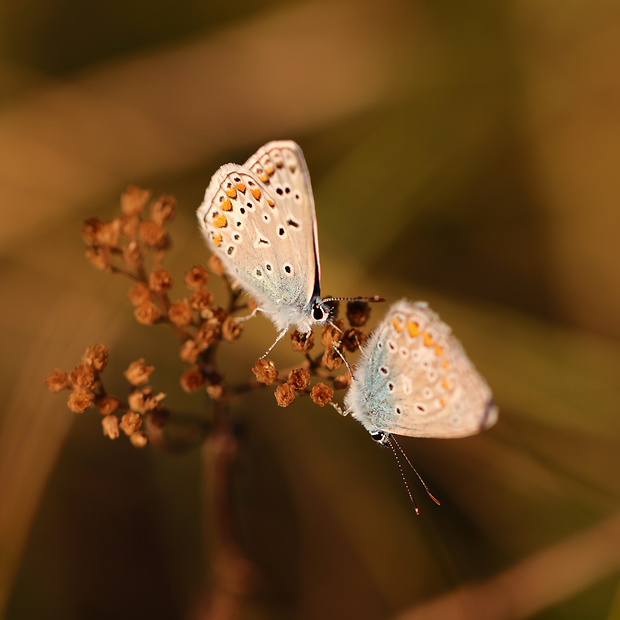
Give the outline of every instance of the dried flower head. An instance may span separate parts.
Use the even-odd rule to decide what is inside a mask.
[[[44,383],[48,388],[52,392],[59,392],[68,388],[69,386],[69,379],[66,373],[63,371],[57,369],[48,375],[48,377]]]
[[[130,289],[129,294],[129,298],[131,302],[134,306],[138,306],[145,302],[151,301],[152,295],[151,291],[146,284],[142,282],[139,282]]]
[[[196,344],[201,351],[203,351],[216,341],[219,335],[219,326],[215,323],[208,322],[202,324],[196,337]]]
[[[121,229],[121,223],[119,219],[116,219],[111,221],[102,223],[101,224],[97,234],[97,245],[110,248],[118,248],[119,240]]]
[[[192,319],[192,310],[189,302],[186,298],[182,300],[173,302],[170,306],[168,314],[170,320],[174,325],[181,327],[189,325]]]
[[[137,269],[142,263],[143,257],[143,253],[141,247],[136,240],[131,240],[127,245],[123,247],[122,251],[124,264],[131,269]]]
[[[222,338],[230,342],[233,342],[239,338],[241,334],[242,330],[242,325],[239,321],[232,317],[228,316],[222,324],[221,329]]]
[[[195,290],[201,289],[205,287],[208,282],[209,278],[209,274],[205,267],[201,266],[195,266],[186,272],[185,277],[185,283],[190,289]]]
[[[95,403],[100,413],[105,416],[108,416],[118,410],[119,405],[119,401],[117,397],[111,396],[106,396],[101,397],[95,399]]]
[[[304,391],[309,387],[311,375],[306,369],[302,368],[298,368],[290,371],[287,382],[293,388],[298,391]]]
[[[225,271],[224,265],[221,261],[217,256],[213,254],[209,257],[208,266],[212,273],[216,275],[220,276],[224,275]]]
[[[338,348],[339,344],[334,343],[330,346],[326,347],[326,348],[321,359],[321,365],[330,370],[335,370],[341,367],[343,363],[342,356]]]
[[[257,361],[252,370],[256,377],[257,381],[266,385],[271,385],[276,380],[278,373],[274,363],[272,361],[261,358]]]
[[[274,394],[277,404],[282,407],[286,407],[290,405],[295,399],[295,390],[290,384],[286,383],[277,387]]]
[[[317,383],[312,389],[310,395],[314,403],[320,406],[323,406],[332,402],[334,391],[331,387],[323,383]]]
[[[349,352],[354,352],[361,348],[365,341],[365,336],[361,330],[356,328],[350,328],[344,332],[342,339],[342,344]]]
[[[129,408],[140,413],[147,413],[157,410],[161,407],[160,403],[165,398],[165,394],[161,393],[154,395],[150,388],[147,387],[140,390],[135,390],[129,394],[128,399]]]
[[[88,246],[85,252],[86,257],[92,265],[98,269],[110,271],[112,266],[111,261],[111,250],[107,247],[100,247]]]
[[[75,413],[83,413],[86,409],[92,405],[93,399],[93,393],[85,389],[77,387],[70,395],[68,401],[68,408]]]
[[[121,234],[126,238],[131,241],[137,242],[140,226],[141,221],[139,215],[135,214],[121,216],[120,220]]]
[[[143,358],[140,358],[139,360],[132,362],[124,373],[125,377],[130,384],[136,386],[147,382],[155,367],[146,365]]]
[[[182,344],[180,354],[180,358],[184,361],[192,363],[195,363],[201,351],[198,347],[196,343],[193,339],[188,339]]]
[[[95,373],[93,367],[89,364],[82,363],[74,368],[69,375],[69,381],[72,387],[77,388],[82,388],[86,390],[92,390],[95,385]]]
[[[123,415],[120,423],[120,427],[126,435],[130,435],[136,431],[140,428],[142,424],[142,420],[139,414],[134,412],[128,412]]]
[[[147,444],[147,437],[142,431],[138,431],[131,434],[129,438],[132,445],[137,448],[144,448]]]
[[[344,389],[350,386],[351,382],[351,377],[348,372],[344,374],[334,377],[332,381],[334,389]]]
[[[158,309],[152,301],[144,301],[134,309],[134,316],[138,322],[144,325],[153,325],[159,320],[161,315]]]
[[[302,352],[304,353],[310,350],[314,345],[314,335],[312,331],[311,331],[306,334],[302,334],[296,330],[291,334],[291,338],[292,350]]]
[[[125,192],[121,196],[121,209],[124,215],[137,215],[141,213],[146,205],[150,197],[150,192],[147,190],[143,190],[136,186],[129,186]]]
[[[182,387],[186,392],[191,393],[198,391],[205,383],[205,378],[203,374],[196,368],[192,368],[185,371],[181,378],[181,383]]]
[[[371,310],[369,303],[360,301],[352,301],[347,303],[347,317],[351,327],[360,327],[365,325],[370,315]]]
[[[215,385],[211,385],[207,386],[206,390],[209,396],[213,400],[219,400],[223,397],[224,393],[224,389],[222,385],[217,384]]]
[[[101,228],[102,224],[99,219],[94,218],[86,220],[82,223],[82,227],[81,234],[83,239],[88,245],[93,246],[100,245],[98,239],[99,232]]]
[[[102,424],[103,434],[111,439],[116,439],[119,435],[119,426],[118,419],[113,415],[107,415],[102,418],[101,422]]]
[[[197,289],[192,292],[189,298],[192,309],[197,310],[201,315],[204,311],[209,309],[212,303],[213,297],[212,293],[204,289]]]
[[[147,221],[141,221],[139,227],[139,236],[146,245],[154,249],[163,250],[168,248],[170,244],[168,236],[165,230],[160,225],[153,221],[149,220]]]
[[[87,348],[82,358],[83,363],[90,365],[97,373],[102,372],[106,365],[107,365],[109,353],[108,347],[104,345],[96,345],[96,344]]]
[[[161,196],[156,202],[152,204],[151,211],[151,220],[161,226],[175,217],[177,209],[177,203],[174,197],[170,196]]]
[[[155,269],[154,269],[149,278],[149,288],[156,293],[162,293],[168,290],[172,285],[172,279],[169,271],[160,267]]]
[[[344,331],[344,322],[340,319],[334,319],[331,324],[325,325],[322,329],[322,334],[321,341],[324,347],[331,347],[333,342],[339,343],[342,338]]]

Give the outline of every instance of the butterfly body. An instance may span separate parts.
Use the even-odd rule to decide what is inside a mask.
[[[355,368],[350,388],[345,398],[347,411],[362,424],[375,440],[386,444],[390,434],[420,437],[463,437],[477,433],[495,423],[497,415],[490,388],[471,362],[447,325],[423,302],[412,303],[402,300],[393,305],[363,347],[361,361]]]
[[[259,310],[271,319],[282,335],[293,325],[302,333],[308,333],[315,324],[323,325],[329,320],[330,310],[320,296],[320,268],[316,216],[309,174],[301,149],[294,141],[274,141],[265,145],[242,165],[225,164],[213,176],[197,213],[201,231],[231,277],[257,301]]]

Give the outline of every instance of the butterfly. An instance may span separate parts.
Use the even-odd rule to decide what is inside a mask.
[[[197,214],[202,233],[234,281],[257,301],[259,311],[271,319],[280,334],[263,358],[293,325],[302,334],[308,334],[314,325],[325,325],[331,321],[330,302],[337,298],[320,298],[320,268],[316,213],[309,173],[301,148],[293,140],[269,141],[242,165],[225,164],[213,175]]]
[[[345,398],[346,411],[362,424],[374,440],[385,445],[389,443],[391,434],[419,437],[448,438],[472,435],[492,426],[498,419],[498,410],[494,403],[490,388],[471,362],[457,339],[452,335],[451,330],[424,302],[412,302],[401,300],[393,305],[362,347],[360,360],[353,371],[350,387]]]

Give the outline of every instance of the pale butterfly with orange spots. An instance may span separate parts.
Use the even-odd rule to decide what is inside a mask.
[[[488,428],[497,421],[498,413],[489,386],[478,372],[449,328],[424,302],[412,302],[401,300],[393,305],[362,348],[360,360],[353,371],[351,385],[345,399],[346,411],[361,423],[375,440],[382,444],[389,444],[391,434],[419,437],[446,438],[470,436]]]
[[[271,319],[280,333],[263,358],[293,325],[303,334],[309,333],[314,325],[324,325],[331,322],[330,301],[349,298],[320,298],[320,266],[316,215],[309,173],[300,147],[292,140],[268,142],[242,165],[226,163],[213,176],[197,213],[201,231],[233,280],[257,301],[259,310]],[[379,296],[357,299],[369,301],[383,301]]]

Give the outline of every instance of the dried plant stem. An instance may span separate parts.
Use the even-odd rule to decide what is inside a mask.
[[[238,539],[233,498],[235,470],[238,446],[229,414],[227,400],[213,402],[214,427],[203,449],[206,518],[205,523],[208,555],[211,559],[207,584],[207,590],[192,610],[191,617],[196,620],[226,620],[238,617],[245,600],[251,595],[254,589],[256,570],[249,560],[245,557]]]

